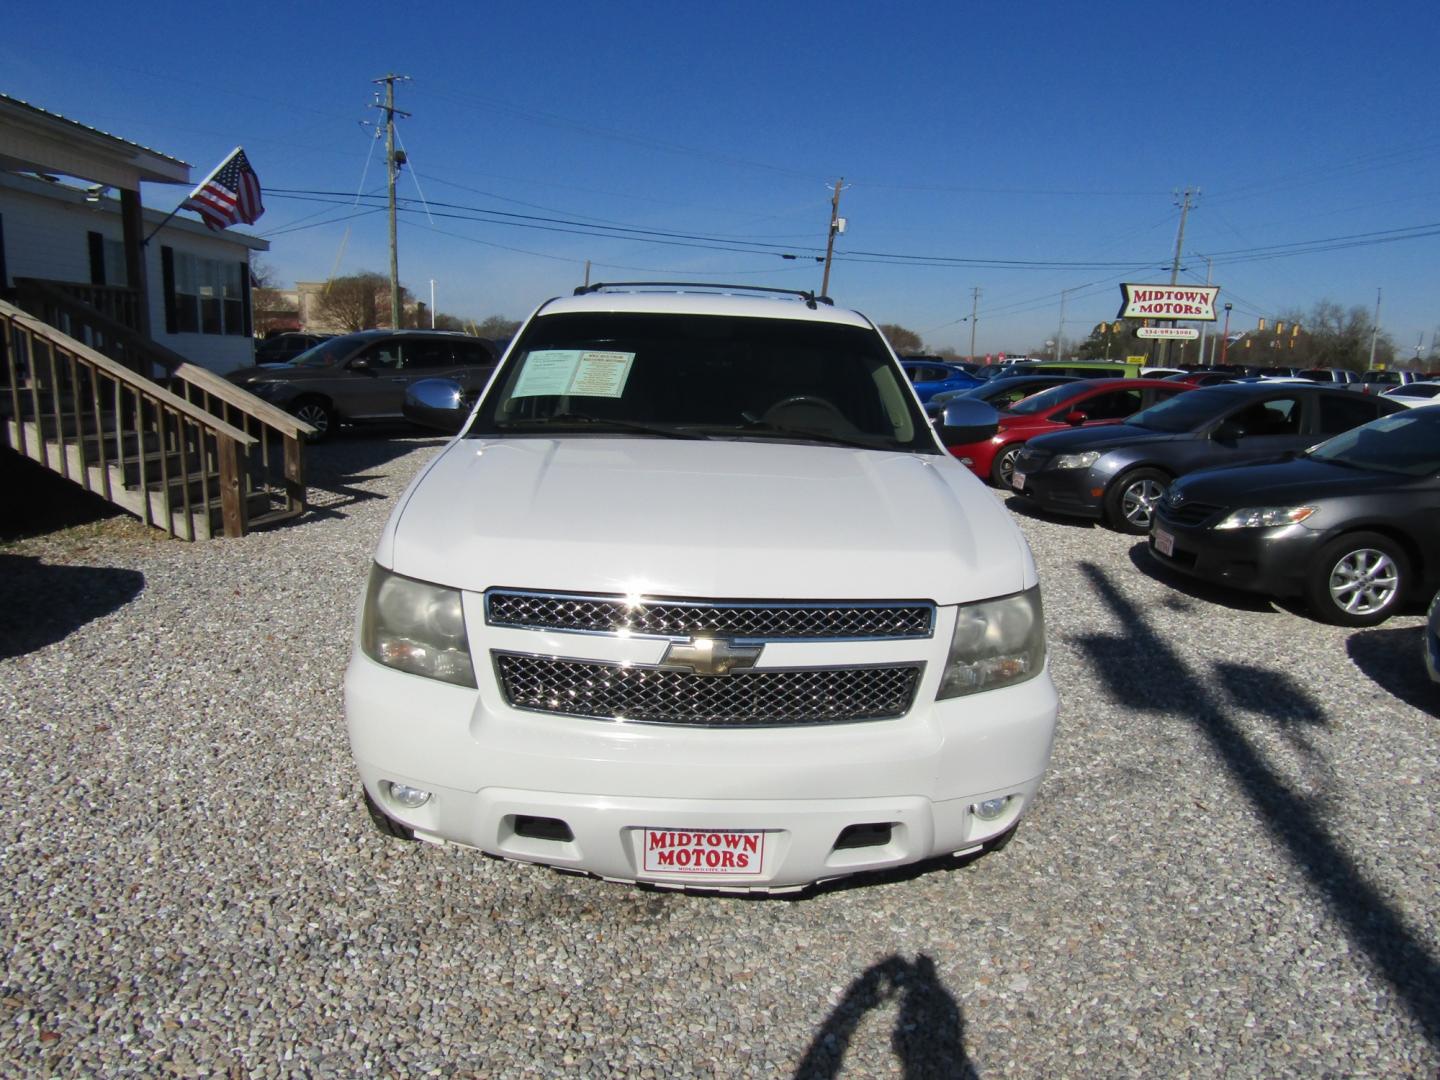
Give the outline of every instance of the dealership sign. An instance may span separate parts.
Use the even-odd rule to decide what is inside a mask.
[[[1122,307],[1117,317],[1135,319],[1178,319],[1202,321],[1215,321],[1215,299],[1219,291],[1219,286],[1122,284]]]
[[[1183,327],[1160,326],[1158,327],[1141,327],[1136,330],[1136,337],[1143,339],[1155,339],[1170,340],[1174,339],[1191,340],[1198,338],[1199,333],[1195,328]]]

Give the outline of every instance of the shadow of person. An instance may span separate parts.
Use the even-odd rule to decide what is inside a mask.
[[[913,963],[895,954],[871,966],[852,981],[842,998],[826,1018],[794,1072],[794,1080],[833,1080],[839,1075],[847,1051],[862,1020],[872,1010],[897,1000],[898,1013],[890,1042],[907,1080],[979,1080],[964,1050],[964,1019],[960,1008],[939,977],[933,959],[921,953]]]
[[[0,659],[23,655],[62,640],[86,623],[115,611],[136,597],[144,587],[145,577],[137,571],[104,567],[45,565],[36,557],[0,553]]]

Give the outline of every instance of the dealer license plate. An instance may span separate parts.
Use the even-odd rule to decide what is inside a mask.
[[[1168,557],[1174,555],[1174,536],[1166,531],[1157,527],[1154,531],[1153,536],[1154,547],[1160,554]]]
[[[1015,472],[1012,475],[1012,487],[1017,490],[1023,490],[1027,476],[1023,473]]]
[[[756,830],[714,830],[645,828],[640,831],[643,848],[642,867],[646,873],[680,874],[700,876],[737,876],[761,874],[764,860],[765,832]]]

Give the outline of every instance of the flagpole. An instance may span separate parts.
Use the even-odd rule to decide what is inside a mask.
[[[191,191],[162,221],[143,241],[142,246],[147,246],[151,239],[184,207],[184,203],[200,191],[243,149],[238,145],[198,184]]]

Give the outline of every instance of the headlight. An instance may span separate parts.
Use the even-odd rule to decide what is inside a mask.
[[[1234,511],[1214,527],[1218,529],[1231,529],[1282,526],[1302,522],[1315,513],[1318,507],[1305,505],[1304,506],[1248,508]]]
[[[937,699],[951,698],[1022,682],[1040,673],[1046,653],[1040,591],[1037,586],[1020,593],[999,599],[959,606],[956,624]]]
[[[1056,457],[1053,467],[1059,469],[1088,468],[1093,465],[1101,456],[1101,452],[1093,450],[1075,454],[1063,454]]]
[[[403,671],[473,688],[477,685],[469,650],[460,591],[396,575],[376,565],[372,569],[361,623],[361,644],[365,654],[380,663]]]

